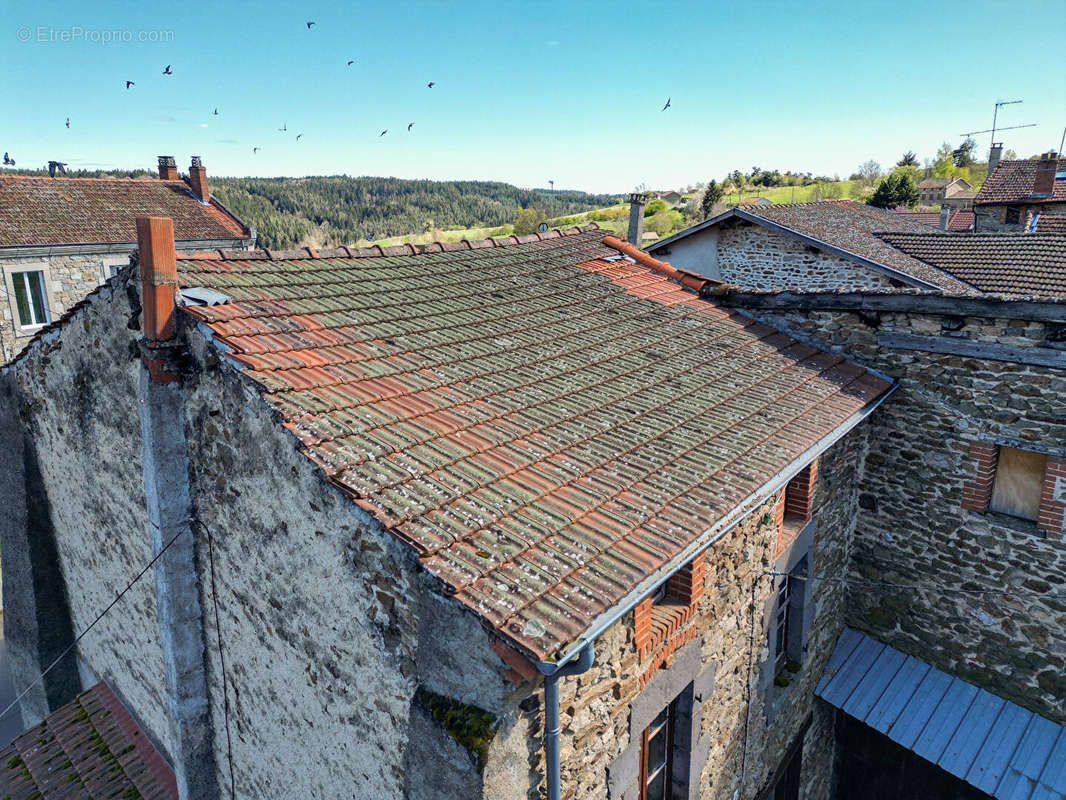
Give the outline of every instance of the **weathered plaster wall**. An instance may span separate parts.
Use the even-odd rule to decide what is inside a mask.
[[[1066,565],[1066,533],[1042,533],[1033,525],[994,514],[962,510],[963,488],[976,472],[969,446],[980,439],[1063,455],[1066,445],[1066,370],[972,357],[879,347],[877,335],[908,334],[1049,353],[1066,348],[1058,339],[1058,327],[1035,321],[966,316],[961,320],[928,313],[883,313],[862,318],[848,311],[749,312],[766,321],[816,338],[899,380],[900,388],[872,420],[870,450],[863,482],[851,579],[895,583],[902,586],[856,586],[849,595],[848,623],[904,651],[1059,722],[1066,721],[1062,699],[1066,694]]]
[[[0,329],[0,361],[7,361],[19,352],[32,337],[35,331],[21,328],[8,288],[9,274],[14,271],[44,271],[47,288],[50,318],[54,321],[91,291],[110,277],[114,268],[126,266],[130,259],[128,254],[94,254],[23,258],[0,258]]]
[[[45,497],[75,634],[85,629],[152,558],[146,525],[136,388],[140,363],[136,356],[138,301],[119,278],[104,287],[60,330],[51,333],[8,373],[26,437],[40,471],[34,488]],[[163,749],[169,748],[162,657],[159,643],[153,582],[150,573],[129,590],[118,608],[104,617],[76,646],[83,688],[105,678]],[[17,635],[10,643],[13,650],[18,647]]]
[[[740,797],[751,798],[764,786],[811,712],[816,719],[806,734],[803,779],[806,799],[817,800],[828,797],[833,741],[832,711],[813,700],[813,691],[843,625],[844,586],[834,580],[813,585],[813,616],[805,662],[789,687],[765,686],[761,680],[763,662],[770,656],[763,611],[772,600],[774,549],[778,533],[771,517],[776,500],[767,502],[706,551],[706,589],[691,624],[699,634],[675,653],[641,690],[641,677],[648,665],[641,662],[635,646],[632,614],[610,628],[597,642],[595,664],[587,674],[561,681],[562,783],[565,798],[627,798],[628,776],[616,777],[624,754],[640,741],[643,692],[672,692],[656,682],[662,675],[670,685],[670,671],[707,670],[695,682],[697,695],[706,690],[694,708],[699,717],[693,761],[693,797],[731,800],[744,781]],[[845,573],[857,496],[856,486],[865,452],[865,434],[861,426],[824,454],[816,488],[814,517],[817,528],[812,567],[813,576],[838,577]],[[543,770],[542,709],[538,691],[523,704],[531,735],[525,749],[513,740],[508,747],[513,760],[525,752],[536,776]],[[518,796],[514,788],[511,793],[485,794],[495,800]],[[536,781],[525,790],[531,800],[539,795]]]

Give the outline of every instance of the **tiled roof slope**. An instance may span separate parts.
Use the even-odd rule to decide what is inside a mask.
[[[1061,215],[1039,214],[1036,221],[1035,230],[1038,233],[1055,233],[1061,235],[1066,234],[1066,215]]]
[[[620,258],[595,228],[531,236],[503,247],[486,242],[415,254],[407,247],[391,248],[373,258],[345,258],[346,252],[273,254],[274,260],[179,260],[179,284],[205,286],[231,295],[231,305],[187,307],[225,345],[329,477],[415,551],[449,591],[532,657],[547,658],[576,641],[598,615],[612,607],[804,453],[889,388],[887,383],[834,355],[820,353],[701,297],[652,268]],[[689,287],[705,283],[632,250]]]
[[[178,800],[178,792],[173,772],[139,729],[136,723],[105,683],[101,682],[51,714],[40,724],[17,737],[0,752],[0,798],[7,800],[103,800],[113,798],[141,798],[145,800]]]
[[[1033,188],[1039,164],[1039,160],[1025,160],[1023,161],[1000,161],[982,186],[975,199],[975,204],[997,204],[1023,202],[1027,203],[1054,202],[1066,202],[1066,180],[1054,180],[1053,197],[1032,197]],[[1066,170],[1066,159],[1058,159],[1056,171]]]
[[[1066,236],[1040,233],[961,233],[947,237],[927,234],[883,234],[883,238],[895,247],[952,274],[983,292],[1017,296],[1066,297]]]
[[[173,219],[176,240],[230,240],[249,237],[248,231],[213,200],[210,206],[203,205],[182,180],[168,181],[153,179],[56,178],[18,176],[0,176],[0,247],[73,244],[136,242],[135,218],[139,216],[164,216]]]
[[[957,232],[968,231],[972,228],[974,221],[974,212],[964,210],[956,210],[950,213],[948,224],[948,230]],[[896,215],[913,222],[917,222],[928,227],[939,228],[940,222],[940,212],[908,212],[894,211]]]
[[[953,293],[965,293],[969,291],[967,287],[939,270],[922,263],[888,245],[875,234],[886,232],[929,232],[928,226],[903,218],[898,214],[849,200],[831,200],[811,203],[741,207],[745,211],[809,237],[857,255]]]

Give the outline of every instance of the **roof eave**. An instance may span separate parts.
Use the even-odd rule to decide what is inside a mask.
[[[137,241],[124,242],[68,243],[44,245],[14,245],[0,246],[0,258],[42,257],[68,255],[92,255],[129,253],[137,251]],[[175,240],[176,248],[181,250],[243,249],[254,244],[254,239],[249,237],[235,237],[222,239]]]
[[[736,507],[731,513],[720,519],[657,571],[644,579],[620,601],[595,618],[582,636],[565,651],[555,662],[561,666],[576,657],[588,645],[594,642],[609,628],[634,608],[648,593],[683,567],[696,555],[710,546],[731,531],[812,461],[831,447],[874,412],[898,387],[898,383],[894,381],[884,393],[855,413],[795,459]],[[887,379],[873,370],[867,370],[870,374]],[[519,645],[523,651],[529,651],[525,646]]]

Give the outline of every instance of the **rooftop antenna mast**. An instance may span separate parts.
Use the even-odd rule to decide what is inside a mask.
[[[1008,101],[999,101],[995,103],[994,110],[993,126],[991,130],[991,135],[990,146],[995,143],[995,133],[998,115],[998,111],[1001,106],[1012,104],[1019,104],[1024,101],[1019,99],[1020,100]]]

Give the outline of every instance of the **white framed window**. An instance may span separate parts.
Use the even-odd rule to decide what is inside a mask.
[[[43,270],[28,270],[24,271],[11,271],[10,276],[10,287],[16,326],[23,329],[40,327],[50,322],[50,316],[46,278]]]

